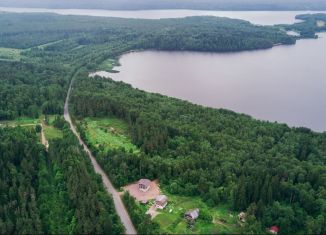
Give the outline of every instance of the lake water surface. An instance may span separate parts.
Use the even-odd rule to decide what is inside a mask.
[[[322,33],[319,39],[301,40],[294,46],[280,46],[267,50],[232,53],[169,52],[152,51],[136,52],[123,55],[120,60],[122,66],[115,68],[121,73],[111,74],[102,71],[98,74],[131,84],[135,87],[145,90],[183,99],[206,106],[218,108],[224,108],[247,114],[259,119],[286,123],[291,126],[305,126],[317,131],[326,131],[326,76],[325,71],[326,53],[326,33]]]
[[[317,40],[301,40],[294,46],[280,46],[267,50],[233,53],[166,52],[150,51],[130,53],[122,56],[120,62],[123,66],[115,69],[122,71],[117,74],[109,74],[105,72],[99,72],[98,74],[111,77],[116,80],[120,80],[131,84],[135,87],[151,92],[155,92],[183,99],[206,106],[229,109],[234,111],[248,114],[259,119],[282,122],[294,126],[305,126],[317,131],[326,131],[326,77],[324,68],[326,59],[326,34],[320,34],[321,38]],[[222,16],[247,20],[253,23],[267,25],[296,22],[295,15],[314,12],[290,11],[253,11],[207,11],[185,10],[156,10],[134,11],[115,11],[84,9],[44,9],[22,8],[6,8],[0,7],[0,11],[15,12],[47,12],[65,15],[83,15],[94,16],[150,19],[171,18],[179,18],[189,16],[198,16],[203,15]]]
[[[246,20],[251,22],[255,24],[267,25],[282,24],[291,24],[296,22],[295,16],[299,14],[310,13],[316,13],[312,11],[212,11],[190,10],[148,10],[126,11],[99,10],[95,9],[53,9],[31,8],[16,8],[0,7],[0,11],[20,13],[54,13],[64,15],[80,15],[93,16],[110,17],[133,18],[150,19],[173,18],[180,18],[190,16],[216,16],[234,18]]]

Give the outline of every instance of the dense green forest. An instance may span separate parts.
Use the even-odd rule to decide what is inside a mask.
[[[288,35],[279,27],[256,26],[245,21],[214,17],[192,17],[174,20],[133,20],[113,18],[62,16],[51,14],[16,14],[0,13],[0,119],[5,120],[25,116],[37,118],[42,114],[61,114],[68,86],[73,75],[76,79],[73,90],[72,105],[76,117],[97,116],[115,116],[128,122],[133,142],[142,150],[140,154],[120,150],[100,151],[94,146],[90,146],[116,186],[120,186],[142,177],[159,178],[171,193],[183,195],[198,195],[210,205],[226,202],[232,205],[234,210],[248,210],[252,217],[246,231],[260,231],[274,223],[282,227],[282,233],[303,232],[321,234],[325,233],[325,177],[325,134],[316,134],[307,129],[292,129],[284,125],[256,121],[249,117],[224,110],[218,110],[206,108],[163,96],[146,93],[132,88],[128,85],[98,78],[92,80],[87,77],[87,72],[94,69],[107,58],[116,58],[126,51],[147,49],[211,51],[237,51],[269,48],[278,43],[294,44],[297,38]],[[0,186],[1,190],[0,233],[120,233],[124,230],[114,211],[112,200],[104,190],[99,177],[95,173],[75,138],[65,125],[61,126],[64,138],[51,141],[48,153],[38,142],[37,135],[33,129],[13,128],[0,128]],[[305,28],[317,23],[320,16],[307,16],[307,21],[300,26]],[[138,210],[126,196],[125,200],[130,210]],[[156,229],[154,224],[147,227],[144,218],[144,226],[137,229]],[[137,212],[134,217],[142,219]]]
[[[121,82],[98,78],[91,79],[85,74],[76,81],[72,101],[75,117],[85,117],[92,116],[99,117],[114,116],[125,120],[129,125],[133,142],[142,149],[142,154],[135,154],[122,150],[113,150],[103,151],[93,146],[93,151],[117,187],[144,177],[152,179],[159,179],[162,184],[166,186],[170,193],[192,196],[199,195],[211,206],[221,203],[230,203],[236,211],[247,210],[253,218],[248,225],[248,231],[264,231],[265,228],[276,224],[281,227],[281,234],[311,233],[324,235],[326,226],[326,134],[316,134],[305,128],[291,128],[280,124],[257,121],[245,115],[241,115],[225,110],[206,108],[183,101],[155,94],[146,93]]]
[[[81,149],[76,139],[65,126],[65,138],[51,142],[48,154],[39,142],[35,130],[18,128],[0,128],[0,166],[1,170],[0,179],[0,234],[38,234],[42,233],[51,234],[122,234],[123,228],[115,212],[112,200],[106,193],[99,178],[94,172],[90,162]]]
[[[0,6],[19,7],[31,7],[54,8],[68,8],[73,9],[80,8],[99,9],[122,10],[158,9],[184,9],[217,10],[326,10],[326,3],[322,0],[158,0],[136,0],[138,1],[130,0],[109,0],[105,1],[101,0],[71,0],[67,1],[63,0],[41,0],[43,1],[35,0],[2,0]]]
[[[271,48],[274,44],[294,44],[296,39],[288,35],[277,27],[254,26],[247,21],[213,17],[192,17],[174,20],[170,19],[160,20],[135,20],[112,18],[68,16],[60,16],[52,14],[18,14],[0,13],[0,72],[0,120],[11,119],[21,116],[27,116],[36,117],[41,114],[58,114],[62,112],[65,95],[71,75],[79,66],[86,66],[94,69],[100,62],[109,57],[115,57],[129,50],[153,49],[170,50],[225,51],[234,51]],[[2,48],[15,48],[15,56],[11,59],[7,55],[9,51]]]

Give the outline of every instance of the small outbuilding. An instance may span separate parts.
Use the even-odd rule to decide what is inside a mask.
[[[163,195],[160,195],[156,197],[155,202],[155,207],[158,209],[164,209],[166,207],[168,200],[167,196]]]
[[[143,192],[147,192],[150,188],[151,181],[148,179],[140,179],[138,182],[138,186],[139,190]]]
[[[273,226],[269,228],[268,231],[268,232],[272,234],[277,235],[280,229],[278,228],[280,227],[274,226]]]
[[[184,215],[188,222],[192,222],[193,223],[199,216],[199,210],[197,207],[196,209],[187,211],[185,214],[186,215]]]
[[[245,223],[246,219],[246,213],[245,212],[241,212],[240,214],[239,212],[238,219],[243,223]]]

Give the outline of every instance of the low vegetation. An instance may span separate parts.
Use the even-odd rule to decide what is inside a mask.
[[[21,57],[20,52],[20,50],[19,49],[9,48],[0,48],[0,60],[13,61],[19,61]]]
[[[233,212],[230,206],[223,204],[216,206],[209,206],[197,197],[189,197],[177,195],[173,195],[165,192],[163,193],[168,196],[168,206],[163,210],[159,210],[159,214],[154,218],[154,222],[157,222],[160,226],[160,230],[162,233],[173,234],[234,234],[239,232],[239,225],[237,214]],[[189,210],[197,209],[197,207],[200,211],[200,216],[191,229],[189,226],[183,214]]]
[[[128,125],[123,120],[115,118],[86,118],[82,121],[77,123],[81,131],[85,134],[85,139],[90,146],[94,146],[104,151],[115,149],[123,148],[128,152],[135,152],[133,153],[139,152],[138,148],[133,144],[132,144],[130,135],[128,131]]]

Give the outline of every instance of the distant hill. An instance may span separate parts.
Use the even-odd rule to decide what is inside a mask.
[[[68,0],[70,1],[64,0],[0,0],[0,7],[22,7],[45,8],[87,8],[100,9],[123,10],[157,9],[190,9],[213,10],[326,10],[326,0]]]

